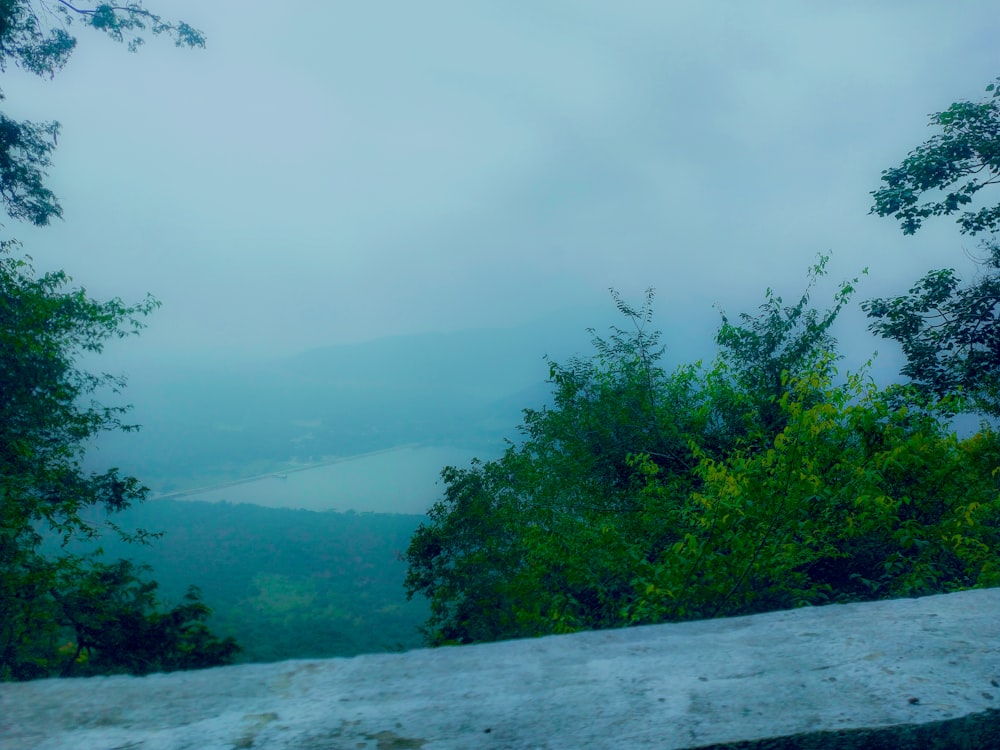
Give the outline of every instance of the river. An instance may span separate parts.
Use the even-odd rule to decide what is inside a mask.
[[[355,457],[348,457],[317,467],[266,476],[225,487],[184,493],[181,499],[218,502],[251,503],[268,507],[301,508],[317,511],[343,511],[423,514],[443,493],[439,473],[446,465],[467,466],[476,453],[468,449],[440,446],[409,446]],[[480,455],[484,460],[495,457]]]

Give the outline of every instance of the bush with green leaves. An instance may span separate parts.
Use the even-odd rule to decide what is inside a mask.
[[[524,440],[495,461],[442,471],[446,491],[408,548],[407,594],[428,596],[433,611],[424,631],[429,644],[462,643],[696,618],[737,615],[803,605],[913,595],[1000,584],[1000,501],[996,487],[1000,438],[988,430],[961,441],[949,429],[950,404],[928,402],[913,388],[878,389],[863,371],[838,378],[830,326],[853,292],[853,282],[841,286],[832,309],[822,313],[809,308],[809,290],[791,307],[769,291],[759,314],[741,316],[739,326],[724,318],[718,337],[721,353],[711,369],[692,364],[668,372],[659,366],[658,334],[649,331],[651,295],[641,310],[616,302],[635,326],[595,341],[596,355],[552,368],[553,407],[524,413]],[[812,269],[809,289],[823,270],[823,260]]]
[[[142,571],[126,562],[104,563],[97,554],[82,555],[66,551],[54,555],[41,552],[43,535],[55,536],[66,545],[75,540],[97,538],[103,531],[140,544],[154,536],[143,530],[129,532],[114,523],[113,514],[143,500],[148,490],[133,477],[124,476],[116,469],[94,472],[83,466],[87,446],[104,431],[136,429],[123,420],[127,408],[103,404],[97,397],[117,393],[124,384],[119,377],[89,373],[77,364],[82,355],[99,353],[108,340],[135,334],[143,327],[142,319],[159,304],[151,298],[130,306],[117,299],[103,302],[90,298],[83,289],[67,288],[71,280],[60,271],[36,277],[28,261],[10,256],[10,243],[0,244],[0,680],[19,680],[96,671],[139,671],[227,663],[239,648],[231,639],[216,639],[202,625],[209,612],[193,589],[184,603],[164,614],[155,610],[155,584],[142,579]],[[83,671],[81,657],[90,660]]]

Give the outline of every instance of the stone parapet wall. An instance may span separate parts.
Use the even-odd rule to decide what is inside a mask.
[[[270,750],[351,748],[355,750],[486,748],[825,748],[1000,748],[1000,588],[913,599],[801,609],[752,616],[341,659],[248,665],[144,677],[110,677],[0,685],[0,746],[5,750],[135,750],[260,748]]]

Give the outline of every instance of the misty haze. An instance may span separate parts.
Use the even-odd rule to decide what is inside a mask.
[[[46,0],[13,0],[0,9],[0,200],[0,430],[0,682],[197,669],[235,663],[349,656],[944,593],[1000,585],[1000,239],[1000,92],[995,3],[637,3],[562,1],[519,6],[448,1],[419,4],[160,2],[86,8]]]

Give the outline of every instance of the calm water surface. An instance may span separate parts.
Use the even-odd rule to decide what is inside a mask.
[[[252,503],[269,507],[302,508],[318,511],[332,510],[339,511],[406,513],[423,514],[442,495],[443,489],[439,475],[442,468],[448,465],[466,467],[476,454],[472,450],[450,447],[421,446],[401,448],[345,460],[325,466],[302,471],[292,471],[280,477],[274,476],[219,489],[185,495],[184,499],[206,501],[228,501],[234,503]],[[485,460],[495,456],[478,455]]]

